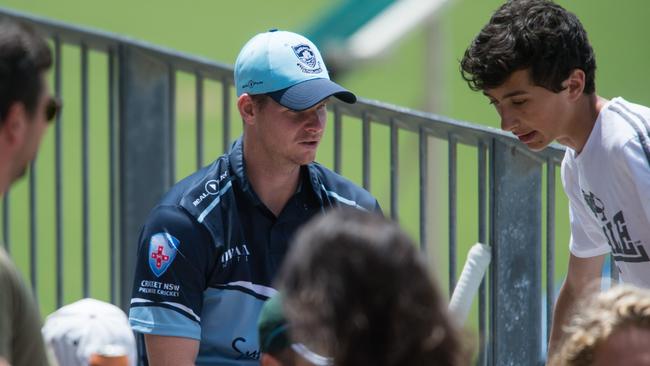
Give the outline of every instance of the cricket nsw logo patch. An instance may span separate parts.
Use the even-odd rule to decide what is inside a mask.
[[[156,277],[160,277],[169,267],[175,258],[178,246],[180,243],[178,239],[167,233],[162,232],[153,235],[150,240],[149,247],[149,256],[148,260],[150,268]]]
[[[314,52],[309,45],[303,44],[297,45],[292,47],[294,53],[301,62],[297,64],[303,72],[308,73],[319,73],[323,70]]]

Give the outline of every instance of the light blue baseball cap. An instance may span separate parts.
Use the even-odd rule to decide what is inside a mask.
[[[305,37],[295,33],[284,31],[272,30],[256,35],[244,45],[236,60],[234,74],[237,96],[247,93],[252,95],[259,94],[267,94],[278,103],[290,109],[298,111],[308,109],[317,104],[327,97],[334,96],[343,101],[349,103],[356,103],[356,96],[351,92],[330,80],[327,69],[320,53],[314,44]]]

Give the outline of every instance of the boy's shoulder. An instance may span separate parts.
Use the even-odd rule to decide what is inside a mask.
[[[648,146],[648,156],[650,156],[650,108],[630,102],[618,96],[608,101],[600,111],[598,118],[582,151],[579,155],[573,150],[568,148],[562,164],[564,170],[572,170],[578,167],[592,166],[602,168],[608,164],[619,165],[623,155],[628,154],[631,146],[640,146],[644,149]]]
[[[607,102],[600,112],[596,123],[585,148],[587,155],[596,155],[615,156],[619,153],[632,141],[640,141],[642,145],[646,142],[650,142],[650,108],[643,106],[639,104],[631,103],[622,98],[618,97]]]
[[[609,150],[618,150],[623,148],[632,140],[646,140],[650,139],[650,108],[639,104],[632,103],[620,97],[616,97],[609,101],[599,114],[600,126],[601,142],[603,146]]]

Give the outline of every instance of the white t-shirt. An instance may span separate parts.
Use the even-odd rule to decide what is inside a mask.
[[[567,148],[562,165],[562,180],[565,191],[569,198],[571,231],[570,252],[577,257],[592,257],[611,252],[620,271],[623,282],[650,288],[650,108],[630,103],[619,97],[608,102],[600,112],[593,129],[581,153],[577,156],[573,149]]]

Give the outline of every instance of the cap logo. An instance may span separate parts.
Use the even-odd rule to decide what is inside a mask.
[[[297,45],[292,47],[294,53],[297,57],[300,62],[297,64],[303,72],[312,74],[315,73],[321,73],[322,69],[314,51],[313,52],[309,45],[303,44]]]
[[[242,89],[251,89],[258,85],[262,85],[264,81],[260,81],[250,80],[248,82],[242,85]]]
[[[156,234],[151,237],[149,247],[149,256],[148,260],[149,266],[155,276],[160,277],[169,267],[175,258],[179,244],[179,240],[167,233],[162,232]]]

